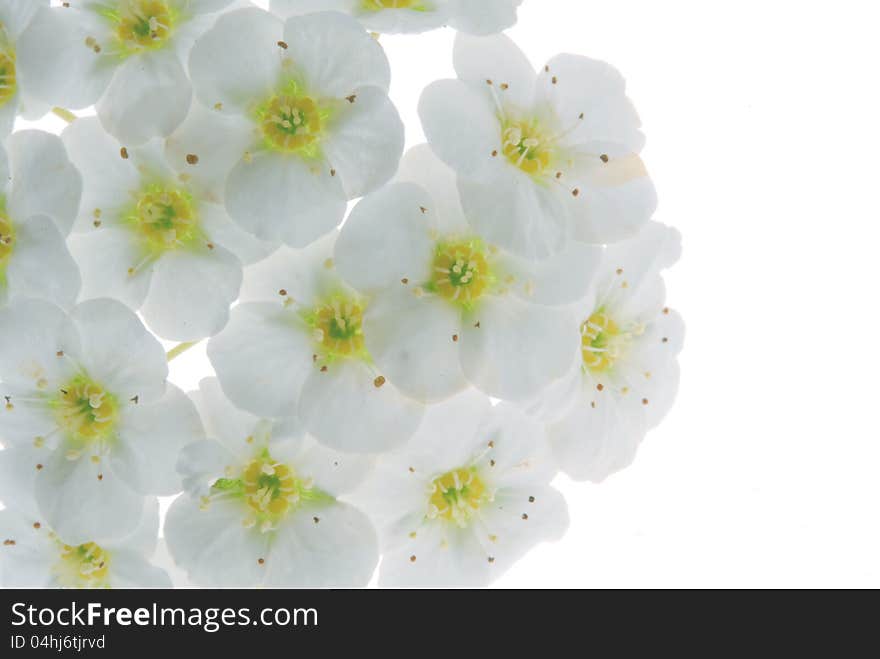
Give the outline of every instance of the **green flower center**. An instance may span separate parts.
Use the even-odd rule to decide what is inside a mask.
[[[511,121],[504,123],[502,129],[503,153],[511,163],[526,173],[532,175],[542,175],[552,166],[553,154],[551,147],[551,141],[544,136],[537,121]]]
[[[623,354],[630,341],[644,332],[644,327],[639,324],[631,324],[622,326],[612,319],[604,309],[599,309],[581,324],[581,349],[584,368],[596,374],[606,373],[612,369]]]
[[[459,468],[444,474],[433,480],[429,488],[429,497],[427,518],[432,519],[440,519],[453,522],[460,526],[465,526],[484,504],[492,500],[492,494],[474,468]]]
[[[116,398],[100,385],[86,376],[81,375],[76,377],[60,389],[58,396],[52,403],[58,424],[69,438],[79,443],[105,442],[113,437],[119,417],[119,407]]]
[[[312,158],[318,156],[326,125],[330,113],[326,108],[322,108],[315,99],[304,93],[299,84],[294,81],[289,81],[280,92],[274,95],[257,107],[256,118],[264,137],[267,146],[272,149],[298,154],[304,157]]]
[[[2,22],[0,22],[0,107],[4,106],[15,96],[17,89],[16,57],[14,48],[8,43],[6,33]]]
[[[327,303],[319,305],[307,315],[306,319],[313,331],[313,337],[318,349],[328,362],[338,358],[348,358],[352,357],[368,359],[363,332],[363,321],[364,307],[359,301],[349,297],[340,295],[332,298]]]
[[[200,228],[194,200],[191,194],[181,189],[155,184],[146,187],[140,194],[134,208],[126,219],[131,227],[139,234],[151,251],[161,253],[189,246],[200,238]]]
[[[110,559],[109,554],[97,544],[91,542],[81,545],[73,546],[60,543],[60,557],[54,569],[56,577],[61,585],[67,587],[93,588],[98,587],[110,587],[107,581]]]
[[[438,243],[434,255],[432,277],[427,287],[430,291],[465,308],[470,308],[482,297],[496,280],[491,268],[489,251],[479,239],[464,240]]]
[[[157,49],[163,47],[171,37],[177,18],[174,12],[165,0],[121,0],[117,11],[108,14],[117,23],[116,36],[123,45],[130,50],[151,49]]]

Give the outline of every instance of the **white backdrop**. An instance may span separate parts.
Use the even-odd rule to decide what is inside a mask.
[[[880,234],[880,110],[878,18],[876,3],[866,1],[742,0],[732,3],[697,0],[525,0],[517,27],[509,32],[538,67],[557,52],[580,53],[611,62],[625,74],[649,138],[645,158],[660,191],[659,219],[682,230],[685,258],[667,276],[671,306],[683,312],[688,326],[679,399],[666,421],[649,436],[634,466],[598,486],[558,480],[569,502],[572,525],[562,542],[540,546],[497,583],[503,587],[880,586],[880,433],[875,411],[880,404],[880,349],[878,345],[878,238]],[[381,37],[393,65],[392,95],[406,123],[409,146],[423,141],[416,108],[420,90],[434,79],[451,76],[452,31],[444,30],[420,36]],[[172,381],[190,390],[210,368],[201,345],[172,363]],[[57,130],[61,121],[48,118],[39,127]]]

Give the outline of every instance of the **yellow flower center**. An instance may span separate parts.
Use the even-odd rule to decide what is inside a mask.
[[[188,192],[176,188],[159,185],[149,185],[140,195],[135,206],[128,219],[134,230],[141,236],[152,251],[163,252],[188,246],[199,238],[200,228],[193,198]]]
[[[429,488],[430,496],[427,517],[431,519],[440,519],[452,522],[464,527],[471,518],[485,503],[490,502],[493,498],[492,492],[488,489],[474,468],[460,468],[449,472],[433,480]]]
[[[5,43],[5,30],[0,22],[0,107],[5,105],[16,95],[17,87],[16,58],[15,52],[11,45]]]
[[[581,347],[584,366],[587,370],[597,374],[607,372],[612,369],[623,354],[629,342],[644,332],[644,326],[637,323],[630,323],[622,326],[612,319],[604,309],[599,309],[581,324]]]
[[[468,240],[439,243],[436,248],[433,264],[433,275],[429,287],[431,291],[447,299],[468,308],[478,301],[495,280],[489,264],[488,250],[479,239]]]
[[[280,93],[271,97],[257,108],[257,119],[268,147],[286,152],[295,153],[307,157],[315,157],[318,153],[324,127],[330,113],[321,108],[315,100],[302,92],[299,85],[293,81],[289,81]]]
[[[550,145],[552,143],[543,136],[536,121],[523,122],[508,122],[504,124],[502,133],[503,153],[512,164],[531,175],[541,175],[552,165],[553,155]]]
[[[15,242],[15,228],[11,221],[3,211],[2,199],[0,199],[0,284],[4,283],[6,269],[11,258]]]
[[[119,415],[119,408],[116,398],[101,386],[85,376],[78,376],[60,389],[58,396],[53,403],[58,424],[68,437],[78,442],[100,442],[110,440],[114,434]]]
[[[107,552],[95,543],[91,542],[76,546],[61,544],[60,559],[56,565],[54,571],[60,585],[67,587],[110,587],[107,581],[110,558]]]
[[[380,11],[384,9],[408,9],[416,11],[425,11],[427,8],[422,0],[363,0],[363,9],[367,11]]]
[[[118,13],[114,16],[117,21],[116,35],[126,48],[136,50],[147,48],[152,49],[163,47],[171,36],[175,23],[176,15],[165,0],[122,0],[119,6]]]
[[[310,323],[313,327],[314,338],[327,359],[343,357],[366,357],[366,351],[362,326],[364,309],[360,303],[351,299],[342,296],[333,298],[330,302],[319,307],[312,312]]]

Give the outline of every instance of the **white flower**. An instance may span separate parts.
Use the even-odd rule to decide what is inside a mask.
[[[369,581],[378,559],[377,537],[366,515],[335,497],[358,486],[370,464],[368,459],[348,456],[323,448],[303,433],[295,419],[267,421],[238,410],[225,398],[215,378],[203,380],[194,397],[212,439],[186,446],[178,463],[187,491],[171,505],[165,527],[167,544],[176,563],[186,570],[195,583],[207,586],[363,586]]]
[[[403,396],[372,360],[366,346],[363,324],[369,300],[346,285],[337,273],[332,257],[336,236],[336,231],[302,250],[282,249],[265,261],[247,269],[241,297],[242,303],[233,309],[228,326],[208,343],[207,352],[227,396],[239,407],[265,417],[298,416],[312,436],[333,449],[358,453],[385,451],[406,442],[420,424],[424,406]]]
[[[68,314],[48,302],[23,298],[0,311],[0,394],[5,399],[0,413],[2,440],[7,449],[0,453],[0,461],[18,465],[4,486],[24,496],[34,493],[41,516],[69,544],[79,544],[99,538],[120,538],[132,530],[140,517],[146,496],[170,495],[180,490],[180,482],[173,469],[180,447],[204,436],[198,416],[190,400],[174,386],[166,386],[167,364],[164,350],[130,310],[114,300],[95,300],[79,304]]]
[[[302,15],[318,11],[340,11],[354,16],[370,30],[382,33],[420,33],[446,25],[463,32],[482,35],[497,33],[514,25],[517,19],[517,8],[522,4],[522,0],[270,0],[270,9],[282,16]]]
[[[171,581],[165,572],[149,562],[157,543],[159,521],[157,500],[152,498],[145,504],[137,526],[131,533],[120,539],[68,543],[42,521],[38,513],[30,511],[20,513],[9,509],[0,511],[0,580],[5,587],[132,588],[171,588]]]
[[[18,65],[30,93],[49,104],[75,109],[96,105],[97,113],[106,130],[130,146],[168,135],[185,119],[192,97],[192,90],[184,65],[195,36],[214,19],[210,14],[226,7],[231,0],[73,0],[61,7],[40,8],[18,42]]]
[[[382,586],[484,586],[491,582],[536,544],[561,537],[568,525],[567,507],[561,495],[548,485],[557,471],[541,426],[506,403],[493,409],[488,398],[472,389],[429,409],[421,429],[406,447],[378,459],[374,473],[351,497],[366,509],[378,526],[383,554],[379,581]]]
[[[294,247],[303,247],[333,229],[342,220],[348,201],[381,186],[395,173],[403,146],[403,126],[387,95],[390,68],[382,48],[351,18],[331,11],[282,21],[270,13],[252,7],[224,15],[193,47],[189,68],[197,96],[218,118],[204,127],[198,121],[186,122],[195,135],[183,131],[173,139],[177,149],[188,149],[191,142],[205,146],[201,159],[221,163],[230,160],[230,144],[238,147],[225,181],[225,199],[231,218],[263,240],[280,240]],[[205,144],[205,131],[214,132],[209,144]]]
[[[227,216],[224,207],[189,174],[201,165],[198,153],[167,162],[160,144],[154,141],[140,147],[126,148],[104,132],[96,119],[79,119],[66,128],[62,136],[72,159],[83,174],[84,192],[76,229],[68,243],[84,277],[82,298],[113,297],[141,311],[148,326],[163,338],[180,341],[197,340],[218,332],[228,321],[230,305],[236,300],[241,284],[243,263],[263,258],[271,249],[239,229]]]
[[[335,263],[346,282],[371,300],[364,311],[364,343],[380,371],[405,393],[419,400],[438,401],[464,389],[469,382],[488,394],[506,400],[526,399],[565,375],[580,343],[570,311],[563,306],[582,298],[602,255],[599,247],[573,242],[563,253],[539,263],[528,262],[496,247],[467,221],[460,205],[454,174],[424,145],[409,151],[402,161],[399,181],[359,202],[343,227],[335,252]]]
[[[606,251],[601,271],[586,297],[576,305],[581,336],[581,351],[572,365],[569,376],[552,387],[529,407],[530,411],[549,421],[548,434],[562,470],[577,480],[599,481],[631,464],[647,430],[657,425],[671,406],[678,387],[679,373],[677,358],[683,343],[684,327],[680,316],[665,305],[665,286],[659,273],[679,259],[680,237],[677,231],[652,221],[635,238],[610,246]]]
[[[12,131],[17,114],[29,119],[37,119],[49,110],[47,105],[36,100],[28,92],[27,85],[22,84],[19,68],[17,45],[18,39],[40,7],[49,6],[49,0],[4,0],[0,5],[0,141]]]
[[[61,140],[56,136],[38,131],[18,131],[7,138],[4,148],[0,145],[0,306],[19,297],[40,297],[67,308],[73,304],[80,290],[80,276],[79,271],[65,244],[65,238],[73,223],[82,190],[81,177],[69,160]]]
[[[655,190],[638,155],[643,143],[639,119],[625,93],[625,82],[618,72],[606,64],[580,56],[562,54],[554,58],[537,74],[522,52],[504,35],[480,38],[458,35],[453,58],[459,80],[441,80],[430,85],[422,95],[419,110],[426,136],[437,155],[456,170],[465,210],[484,237],[527,258],[540,259],[563,250],[571,239],[591,243],[613,242],[632,235],[651,216],[656,204]]]

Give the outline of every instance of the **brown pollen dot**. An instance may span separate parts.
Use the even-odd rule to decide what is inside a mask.
[[[43,469],[43,465],[38,463],[36,466],[37,471],[38,470],[42,470]]]
[[[186,162],[190,165],[194,165],[198,164],[199,160],[199,157],[195,154],[187,154],[186,157]]]
[[[129,155],[128,151],[126,147],[122,147],[120,150],[120,155],[122,159],[128,159]]]
[[[409,279],[407,278],[403,278],[402,277],[401,282],[403,285],[407,285],[409,283]]]
[[[642,404],[644,405],[648,405],[649,404],[649,400],[647,398],[643,398],[642,400]]]
[[[35,522],[33,525],[34,530],[35,529],[39,529],[41,528],[41,524],[39,522]]]
[[[491,556],[489,556],[488,559],[488,561],[490,564],[495,562],[495,558]]]
[[[411,555],[410,558],[410,562],[416,562],[417,558],[416,555]]]
[[[279,291],[279,295],[285,297],[287,296],[287,290],[285,289],[280,289]]]
[[[535,502],[535,498],[534,496],[530,496],[528,499],[528,500],[530,503],[534,503]]]
[[[603,154],[600,156],[600,160],[604,163],[608,163],[609,161],[609,156],[605,154]]]
[[[316,516],[314,518],[313,516],[313,521],[316,525],[317,524],[320,522],[320,518]]]
[[[374,381],[374,386],[377,388],[381,388],[386,382],[386,378],[383,376],[378,376]]]
[[[326,372],[328,371],[328,367],[325,365],[321,367],[320,371],[322,372]]]
[[[600,383],[598,384],[597,385],[597,390],[599,391],[603,391],[604,389],[604,385]]]
[[[528,520],[528,514],[524,513],[522,515],[522,519],[524,520]]]
[[[458,342],[459,338],[459,336],[458,334],[454,334],[452,337],[453,342]]]
[[[285,50],[288,49],[288,44],[284,41],[278,41],[277,44],[280,48],[285,49]]]
[[[669,339],[667,337],[663,337],[662,340],[663,343],[668,343]]]
[[[103,479],[103,475],[104,474],[100,473],[97,475],[97,479],[100,481],[104,480]]]
[[[555,76],[553,76],[552,79],[552,84],[556,85],[558,82],[558,78]]]
[[[263,558],[259,558],[257,562],[258,562],[259,565],[264,565],[265,563],[265,559]]]

